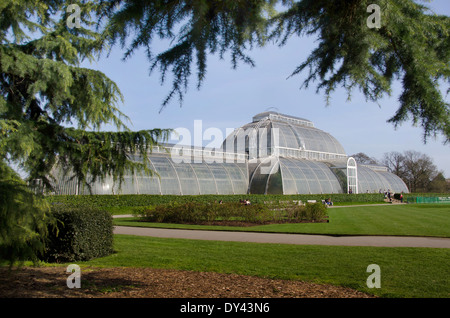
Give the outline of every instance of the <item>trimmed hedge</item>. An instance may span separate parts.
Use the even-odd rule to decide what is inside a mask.
[[[258,224],[269,223],[304,222],[310,222],[323,221],[327,214],[327,207],[321,203],[308,203],[305,205],[300,205],[291,203],[278,205],[260,204],[243,205],[242,203],[236,202],[213,203],[193,202],[182,203],[172,202],[174,203],[162,204],[145,207],[136,207],[134,214],[142,219],[142,221],[162,223],[194,223],[196,224],[222,222],[241,222]]]
[[[49,229],[49,236],[45,254],[43,260],[50,262],[62,262],[85,261],[95,258],[106,256],[113,252],[113,221],[110,212],[92,208],[74,208],[63,206],[52,207],[52,214],[57,220],[57,227]]]
[[[308,195],[304,194],[300,195],[258,195],[254,194],[242,195],[152,195],[141,194],[129,195],[65,195],[49,196],[48,198],[51,203],[77,207],[83,206],[95,208],[116,207],[126,207],[147,206],[171,203],[178,202],[176,203],[198,202],[209,203],[222,201],[225,202],[238,202],[243,199],[248,199],[253,203],[296,201],[300,200],[306,202],[309,200],[316,200],[318,203],[327,198],[331,198],[334,203],[347,202],[384,202],[384,195],[377,193],[365,193],[363,194],[314,194]]]

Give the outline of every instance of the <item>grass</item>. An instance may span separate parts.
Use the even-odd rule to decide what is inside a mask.
[[[450,237],[450,210],[449,206],[441,205],[434,205],[419,204],[415,205],[391,205],[335,207],[328,209],[329,219],[329,223],[272,224],[273,225],[262,225],[250,227],[234,227],[156,223],[138,222],[138,218],[119,218],[113,220],[116,225],[131,226],[177,228],[187,228],[191,229],[249,231],[290,233],[313,234],[340,235],[385,235],[418,236]]]
[[[386,298],[450,298],[450,268],[447,263],[450,258],[450,249],[425,248],[350,247],[342,246],[310,246],[279,244],[266,244],[239,242],[227,242],[155,238],[121,235],[115,235],[114,246],[116,253],[86,262],[78,262],[78,265],[106,267],[145,267],[241,274],[271,278],[308,281],[345,286]],[[394,205],[336,207],[328,209],[330,223],[269,225],[247,228],[195,226],[147,223],[138,222],[134,219],[115,219],[116,225],[128,225],[231,230],[340,235],[401,235],[450,237],[450,210],[448,206],[440,205]],[[381,269],[381,288],[368,289],[366,282],[369,275],[366,268],[371,264],[378,264]],[[130,208],[122,207],[109,211],[115,214],[131,214]]]
[[[115,235],[116,254],[104,258],[91,261],[86,264],[98,266],[125,266],[167,268],[185,270],[223,272],[274,278],[310,281],[350,287],[382,297],[417,298],[450,298],[450,268],[447,263],[450,258],[450,250],[446,249],[325,246],[299,246],[295,245],[224,242],[134,237],[123,235]],[[328,209],[330,223],[268,225],[245,228],[182,225],[178,224],[161,224],[136,222],[136,219],[115,219],[116,225],[132,225],[162,227],[255,231],[341,235],[401,235],[450,237],[450,211],[447,205],[394,205],[372,206],[361,206],[339,207]],[[371,264],[378,264],[381,269],[381,288],[368,289],[366,283],[369,274],[366,267]]]
[[[226,242],[153,238],[122,235],[115,235],[115,254],[105,257],[78,264],[82,265],[112,267],[120,266],[135,267],[146,267],[227,273],[233,273],[271,278],[310,281],[320,283],[325,283],[350,287],[382,297],[433,298],[450,298],[450,268],[447,263],[450,258],[450,249],[414,248],[349,247],[341,246],[303,246],[280,244],[264,244],[237,242]],[[370,274],[366,270],[369,264],[378,264],[381,270],[381,288],[368,289],[366,281]]]

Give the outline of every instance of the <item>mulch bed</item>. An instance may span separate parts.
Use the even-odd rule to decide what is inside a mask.
[[[348,288],[297,281],[269,279],[243,275],[159,269],[145,268],[81,268],[81,288],[68,288],[66,281],[70,274],[66,272],[66,267],[25,267],[18,269],[13,269],[10,273],[8,268],[2,267],[0,271],[0,298],[373,298],[373,296]]]

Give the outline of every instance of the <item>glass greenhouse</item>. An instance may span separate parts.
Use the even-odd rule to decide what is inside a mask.
[[[112,177],[92,183],[90,191],[87,186],[78,185],[77,179],[66,176],[60,171],[54,173],[57,177],[58,182],[55,186],[56,194],[153,194],[165,195],[169,194],[178,195],[223,194],[238,194],[247,193],[248,183],[248,170],[246,161],[233,158],[232,162],[221,162],[207,157],[205,153],[201,151],[199,153],[206,156],[191,156],[192,160],[185,160],[181,162],[174,160],[171,154],[172,145],[166,145],[167,151],[156,147],[150,157],[150,167],[156,173],[152,176],[141,174],[126,175],[121,186],[114,184]],[[134,160],[140,160],[139,156],[135,156]]]
[[[408,192],[408,188],[400,178],[389,172],[386,167],[363,165],[357,164],[353,158],[347,156],[341,144],[330,134],[314,127],[313,123],[306,119],[281,114],[274,112],[264,112],[254,116],[253,121],[235,130],[224,140],[220,149],[197,148],[184,146],[180,149],[173,145],[165,145],[165,150],[156,147],[150,156],[150,166],[157,173],[153,176],[137,174],[127,175],[120,189],[110,178],[92,183],[90,193],[87,187],[79,185],[76,179],[63,175],[61,171],[55,170],[55,194],[166,194],[187,195],[210,194],[310,194],[357,193],[388,191],[395,192]],[[139,155],[135,155],[133,160],[142,160]]]

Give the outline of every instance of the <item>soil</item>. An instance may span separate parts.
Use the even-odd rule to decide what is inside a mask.
[[[66,267],[24,267],[17,269],[0,268],[0,298],[373,298],[373,296],[349,288],[298,281],[269,279],[243,275],[145,268],[106,268],[82,267],[81,272],[81,288],[67,288],[67,280],[71,274],[66,271]]]

